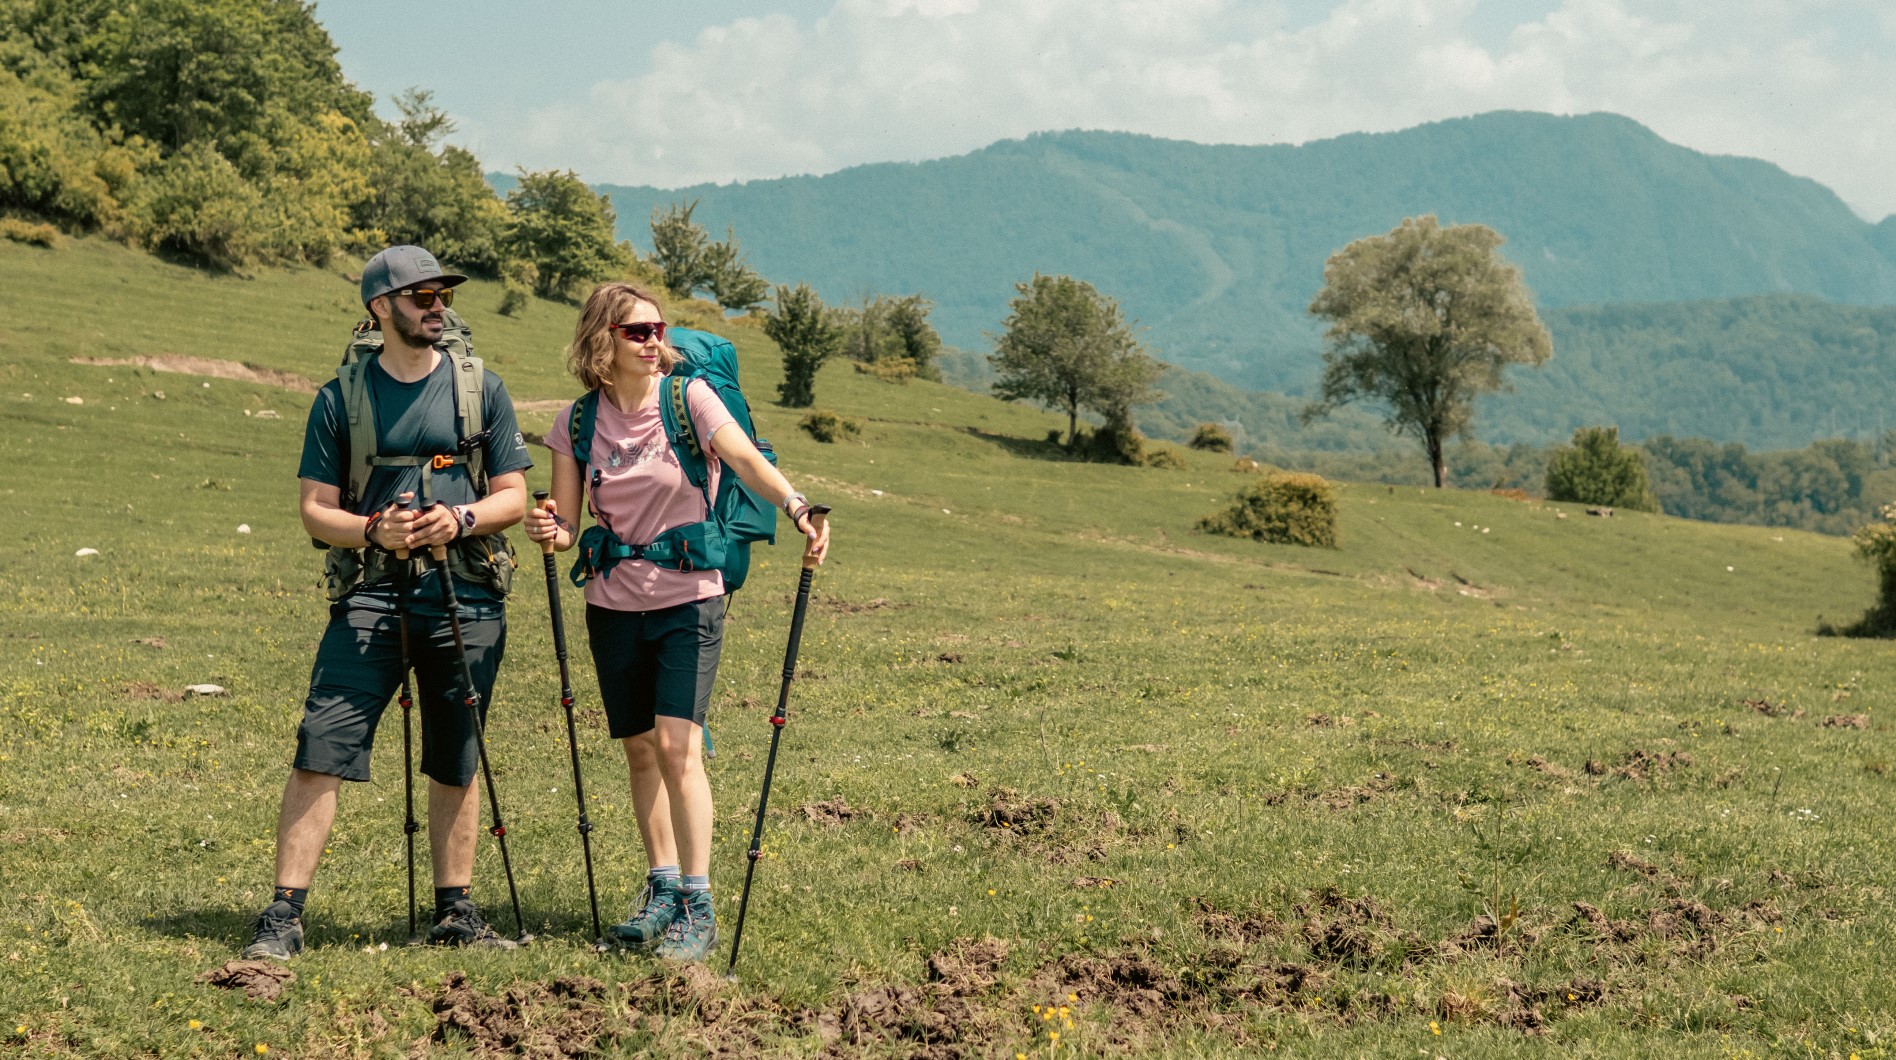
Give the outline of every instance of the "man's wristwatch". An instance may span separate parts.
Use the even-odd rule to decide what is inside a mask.
[[[464,537],[473,532],[476,524],[476,517],[470,506],[454,506],[452,510],[456,518],[458,526],[457,539]]]
[[[784,512],[794,521],[799,511],[809,505],[808,499],[802,493],[793,492],[786,497],[781,506]]]

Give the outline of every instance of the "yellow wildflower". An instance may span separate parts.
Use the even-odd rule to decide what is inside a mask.
[[[1437,1021],[1430,1021],[1429,1026],[1432,1034],[1439,1035],[1442,1033],[1438,1024]]]
[[[201,1029],[203,1025],[198,1019],[190,1019],[187,1024],[189,1029],[195,1031]]]

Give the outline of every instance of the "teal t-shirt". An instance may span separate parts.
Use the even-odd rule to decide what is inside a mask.
[[[480,499],[465,465],[459,462],[456,399],[451,358],[444,354],[431,374],[410,384],[394,380],[372,357],[365,374],[373,408],[380,456],[456,455],[456,465],[431,472],[432,499],[451,506],[471,503]],[[298,477],[346,489],[349,431],[339,381],[333,380],[320,389],[309,413]],[[529,468],[533,465],[505,386],[492,371],[483,372],[482,425],[466,428],[469,435],[486,432],[482,445],[488,478]],[[352,510],[363,515],[387,506],[405,491],[422,495],[422,469],[415,467],[376,467]],[[363,585],[343,600],[349,606],[394,612],[397,604],[397,586],[387,580]],[[455,592],[469,617],[495,617],[502,603],[490,589],[456,579]],[[436,580],[430,577],[417,586],[410,607],[419,614],[444,613],[443,598]]]

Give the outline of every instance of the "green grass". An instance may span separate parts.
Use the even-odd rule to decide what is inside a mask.
[[[1478,493],[1344,485],[1340,549],[1316,551],[1205,537],[1190,527],[1239,488],[1224,459],[1192,452],[1185,471],[1108,468],[1045,459],[1048,416],[933,384],[881,385],[833,364],[818,381],[819,405],[865,421],[859,443],[816,445],[774,404],[775,353],[757,330],[733,324],[761,416],[794,483],[836,507],[833,560],[818,577],[738,983],[728,986],[590,954],[557,683],[537,565],[524,568],[490,737],[534,946],[508,955],[404,950],[399,741],[385,731],[371,784],[350,786],[311,902],[310,944],[283,1001],[268,1005],[192,981],[233,955],[268,892],[274,815],[324,605],[293,497],[306,395],[260,385],[69,360],[192,353],[326,378],[353,318],[353,283],[315,269],[219,279],[86,240],[53,251],[0,244],[0,460],[12,530],[0,558],[0,1046],[7,1055],[401,1055],[438,1033],[435,1005],[480,996],[508,1020],[603,1053],[821,1052],[904,1054],[1049,1055],[1036,1005],[1076,994],[1065,1042],[1081,1055],[1883,1056],[1896,1025],[1889,898],[1891,753],[1877,701],[1896,673],[1884,644],[1814,638],[1816,617],[1852,618],[1870,603],[1871,578],[1842,541],[1813,534],[1581,511]],[[796,553],[776,548],[735,601],[714,720],[720,915],[731,924],[778,681]],[[523,403],[571,396],[558,355],[573,310],[537,302],[518,320],[494,316],[497,288],[472,283],[463,301],[480,349]],[[616,914],[635,894],[643,866],[617,753],[604,736],[583,651],[575,673],[603,899]],[[1483,912],[1519,911],[1498,945],[1444,945]],[[507,927],[498,857],[488,848],[476,868],[479,896]],[[167,694],[205,680],[231,689],[228,698],[175,700]],[[535,986],[573,975],[605,984],[569,997]],[[1009,943],[997,964],[957,942],[990,936]],[[468,1055],[481,1041],[447,1029],[433,1049]],[[835,798],[859,813],[840,825],[815,820]],[[1868,713],[1871,728],[1825,726],[1826,717]]]

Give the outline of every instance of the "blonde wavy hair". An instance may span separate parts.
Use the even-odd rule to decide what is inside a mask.
[[[625,282],[608,282],[596,286],[584,302],[571,344],[565,349],[568,372],[590,391],[610,385],[616,353],[615,338],[610,326],[629,313],[638,302],[648,303],[660,312],[661,321],[664,315],[663,305],[655,295],[645,288]],[[683,358],[668,342],[660,342],[659,368],[666,373]]]

